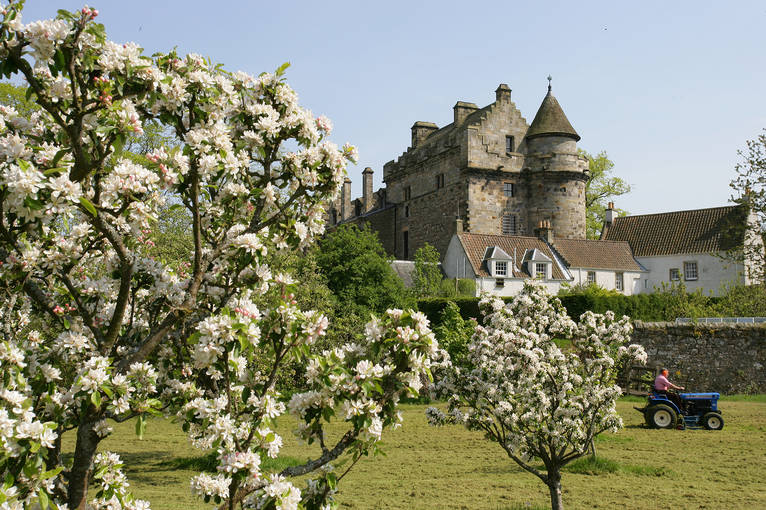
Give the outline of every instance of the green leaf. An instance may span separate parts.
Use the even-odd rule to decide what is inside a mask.
[[[102,402],[100,392],[96,391],[97,392],[92,393],[90,399],[93,404],[97,407],[100,407]]]
[[[137,418],[136,424],[135,428],[136,434],[140,440],[142,440],[146,429],[146,424],[145,419],[143,414],[140,414]]]
[[[95,207],[88,199],[83,196],[81,196],[79,200],[81,204],[93,217],[97,217],[98,213]]]
[[[275,71],[276,76],[282,76],[287,68],[291,65],[290,64],[289,62],[285,62]]]
[[[66,65],[66,59],[64,53],[60,50],[62,49],[57,49],[54,55],[54,60],[56,67],[60,70],[61,70],[65,69]]]
[[[59,474],[63,469],[63,466],[60,466],[56,468],[48,471],[43,472],[40,476],[41,479],[44,480],[52,478]]]
[[[37,491],[39,492],[38,493],[39,503],[41,510],[47,510],[49,503],[49,499],[47,494],[42,488]]]
[[[337,478],[335,474],[333,473],[328,473],[326,478],[327,480],[328,486],[331,490],[335,490],[337,486]]]
[[[52,166],[56,166],[63,156],[69,152],[65,149],[62,149],[57,152],[54,157],[52,161]]]
[[[43,172],[43,175],[48,176],[57,174],[65,170],[63,167],[54,167],[56,168],[51,168]]]

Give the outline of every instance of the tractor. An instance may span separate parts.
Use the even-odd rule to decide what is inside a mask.
[[[680,393],[681,408],[665,394],[653,392],[648,395],[648,401],[646,406],[642,408],[635,407],[633,408],[643,413],[647,425],[652,428],[667,429],[682,428],[704,428],[708,430],[722,430],[725,421],[717,407],[717,402],[720,397],[719,393],[712,392],[708,393]]]

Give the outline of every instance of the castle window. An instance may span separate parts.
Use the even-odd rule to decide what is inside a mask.
[[[506,152],[509,153],[514,152],[515,148],[514,136],[506,136]]]
[[[697,262],[684,262],[684,279],[688,281],[691,280],[698,280],[698,269]]]
[[[355,202],[355,216],[359,216],[361,213],[361,205],[359,202]]]
[[[498,276],[507,276],[507,262],[505,261],[496,261],[495,264],[495,275]]]
[[[338,217],[337,210],[333,209],[332,208],[331,215],[331,222],[333,225],[338,223]]]
[[[669,280],[672,281],[680,281],[680,270],[677,268],[672,268],[670,269],[669,270]]]
[[[439,189],[444,187],[445,183],[445,178],[444,174],[438,174],[436,177],[436,188]]]
[[[560,192],[565,193],[566,193],[566,189],[565,187],[561,187],[560,190]]]
[[[409,205],[406,205],[404,211],[404,215],[407,219],[410,215],[410,210]]]
[[[404,230],[406,231],[403,231],[403,260],[407,260],[408,258],[409,246],[409,240],[408,231]]]
[[[512,183],[508,182],[504,183],[504,196],[507,197],[513,197],[514,195],[514,184]]]
[[[624,289],[624,275],[622,272],[619,272],[615,273],[615,286],[616,290],[621,291],[625,290]]]
[[[546,264],[544,263],[536,263],[535,266],[535,277],[538,278],[545,279],[546,275]]]
[[[404,188],[404,200],[410,200],[411,196],[411,188],[412,187],[408,186]]]
[[[502,218],[502,235],[516,235],[517,231],[516,216],[514,215],[504,215]]]
[[[596,272],[594,271],[588,271],[587,276],[587,282],[590,286],[590,284],[595,284],[596,282]]]

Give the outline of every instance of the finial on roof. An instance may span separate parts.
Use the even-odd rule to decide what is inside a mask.
[[[550,93],[552,88],[551,83],[552,79],[551,75],[548,75],[547,79],[549,83],[548,86],[548,90]]]

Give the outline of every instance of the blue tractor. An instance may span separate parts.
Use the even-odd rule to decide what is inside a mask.
[[[717,405],[720,394],[715,392],[707,393],[680,393],[680,406],[663,394],[653,392],[648,395],[648,401],[646,406],[642,408],[635,407],[635,409],[643,413],[647,425],[652,428],[666,429],[683,428],[704,428],[710,430],[721,430],[724,425],[724,420]]]

